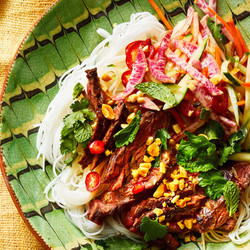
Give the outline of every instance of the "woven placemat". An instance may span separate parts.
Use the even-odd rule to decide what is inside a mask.
[[[32,27],[34,23],[56,0],[0,0],[0,91],[2,91],[3,84],[9,67],[18,48],[23,39]],[[25,250],[30,249],[44,249],[41,245],[31,233],[21,218],[15,206],[5,185],[2,175],[0,173],[0,192],[1,190],[0,199],[0,249],[6,250],[11,249],[21,249]]]

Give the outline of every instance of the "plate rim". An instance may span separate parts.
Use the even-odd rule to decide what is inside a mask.
[[[7,176],[6,170],[6,166],[4,161],[2,152],[2,148],[0,145],[0,167],[4,182],[10,195],[15,206],[18,211],[19,214],[24,222],[28,228],[38,241],[46,250],[51,248],[44,240],[42,236],[36,231],[25,216],[22,210],[21,206],[15,193],[11,186]],[[54,6],[58,4],[61,0],[54,0],[54,2],[41,14],[40,15],[25,35],[18,47],[10,62],[3,84],[2,89],[0,93],[0,111],[2,111],[2,104],[3,98],[8,80],[14,64],[18,54],[24,43],[31,33],[32,31],[37,25],[40,21]]]

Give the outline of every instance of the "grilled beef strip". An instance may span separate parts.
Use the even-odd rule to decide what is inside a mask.
[[[114,191],[110,191],[106,192],[96,199],[90,202],[89,207],[89,211],[88,218],[93,221],[95,220],[99,220],[108,215],[112,215],[116,212],[119,212],[124,209],[124,207],[130,204],[149,190],[154,189],[157,184],[163,179],[164,175],[160,172],[158,168],[153,168],[149,173],[147,177],[139,177],[137,181],[133,179],[120,188]],[[143,191],[138,194],[133,194],[132,190],[134,186],[137,182],[141,182],[145,187]]]

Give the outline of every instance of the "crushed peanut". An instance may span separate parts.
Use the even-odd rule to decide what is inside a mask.
[[[180,197],[180,195],[176,195],[171,201],[171,203],[176,203]]]
[[[106,151],[105,149],[105,155],[108,156],[112,154],[112,151],[111,151],[107,149]]]
[[[147,155],[144,155],[143,160],[145,163],[149,163],[153,161],[155,159],[153,158],[152,160],[152,157],[148,157]]]
[[[139,91],[135,94],[139,97],[143,97],[144,93],[143,95],[143,92]]]
[[[181,132],[181,128],[179,124],[176,124],[172,125],[172,127],[176,134],[179,134]]]
[[[184,225],[187,227],[185,228],[192,229],[193,224],[193,220],[191,219],[185,219],[184,221]]]
[[[191,241],[190,236],[187,236],[184,238],[185,242],[190,242]]]
[[[166,173],[166,164],[162,162],[160,162],[159,170],[161,174],[162,172],[163,174]]]
[[[121,124],[121,126],[123,129],[127,127],[129,124]]]
[[[133,175],[133,179],[137,180],[139,176],[138,169],[132,169],[131,172],[132,177]]]
[[[183,220],[179,221],[178,220],[177,224],[180,228],[181,230],[185,228],[185,226],[183,224]]]
[[[93,130],[96,128],[97,124],[97,122],[94,122],[91,126]]]
[[[110,120],[113,120],[115,118],[115,114],[111,106],[106,104],[102,104],[102,113],[104,116],[106,118]]]
[[[140,104],[145,103],[145,101],[144,97],[138,97],[137,102]]]
[[[137,101],[138,97],[136,94],[131,94],[128,98],[129,101],[133,103],[135,103]]]
[[[130,124],[132,120],[135,116],[135,113],[134,112],[132,113],[129,115],[128,114],[127,120],[126,120],[128,124]]]
[[[166,202],[163,202],[162,206],[165,208],[167,206]]]
[[[150,155],[153,157],[157,157],[160,153],[160,149],[158,145],[154,142],[148,146],[147,151],[149,154]]]
[[[165,190],[164,184],[162,183],[161,183],[156,190],[153,195],[154,198],[158,198],[162,196],[163,196],[163,194]]]
[[[169,226],[171,224],[168,222],[167,221],[166,226]]]
[[[179,182],[179,189],[182,190],[184,189],[184,179],[180,179]]]
[[[112,77],[105,73],[104,73],[101,78],[102,80],[107,82],[113,79],[112,78]]]
[[[157,138],[156,137],[155,142],[158,146],[162,144],[160,143],[162,143],[160,138]]]
[[[153,211],[157,216],[161,216],[163,214],[163,210],[159,208],[155,208]]]
[[[151,163],[147,163],[143,162],[145,163],[141,163],[140,162],[139,167],[141,167],[149,169],[151,168]]]
[[[141,165],[138,169],[139,176],[140,175],[144,177],[146,177],[148,173],[149,169],[150,168],[145,167],[141,167]]]
[[[146,142],[147,147],[148,146],[153,143],[154,138],[151,136],[149,137],[148,138]]]
[[[165,219],[165,215],[161,215],[159,218],[159,223],[163,222]]]

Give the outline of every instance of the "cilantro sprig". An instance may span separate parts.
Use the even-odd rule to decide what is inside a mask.
[[[117,132],[113,137],[115,141],[115,144],[116,148],[119,148],[133,142],[136,136],[139,129],[140,123],[140,113],[141,115],[140,109],[136,114],[135,116],[127,127]]]
[[[151,219],[147,217],[143,217],[140,226],[140,231],[143,233],[145,233],[144,238],[144,239],[146,242],[151,241],[162,238],[166,235],[167,231],[167,227],[165,225],[161,225],[157,220],[151,220]]]
[[[90,124],[94,119],[95,115],[94,113],[88,110],[89,102],[88,100],[83,98],[80,102],[76,101],[70,106],[72,113],[66,116],[63,121],[64,125],[61,132],[60,146],[60,150],[62,154],[66,155],[67,154],[71,154],[71,157],[65,161],[65,164],[70,165],[77,156],[76,148],[79,142],[82,147],[86,147],[92,136],[93,132],[92,128]]]
[[[82,83],[78,83],[74,86],[73,93],[73,98],[76,98],[80,96],[84,88],[81,84]]]

